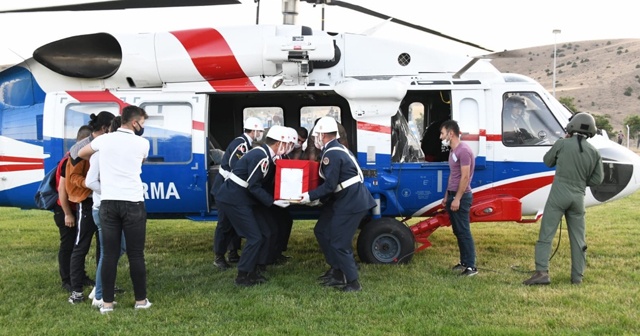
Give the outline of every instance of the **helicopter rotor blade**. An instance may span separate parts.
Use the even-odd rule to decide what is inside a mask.
[[[178,1],[174,0],[108,0],[110,1],[89,2],[66,5],[49,6],[17,9],[9,10],[0,10],[0,13],[38,12],[67,11],[83,11],[106,10],[118,10],[127,9],[150,8],[177,7],[211,6],[220,5],[240,4],[240,0],[182,0]]]
[[[395,23],[434,35],[460,43],[490,52],[494,51],[473,43],[456,38],[431,29],[418,25],[377,12],[364,7],[343,1],[337,0],[300,0],[313,4],[323,4],[345,8],[359,12],[385,20],[390,20]]]

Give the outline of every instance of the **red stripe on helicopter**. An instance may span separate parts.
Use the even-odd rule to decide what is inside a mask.
[[[208,81],[213,88],[218,92],[241,91],[257,91],[257,89],[248,78],[242,69],[225,39],[217,30],[210,28],[197,29],[171,32],[181,43],[190,56],[194,65],[203,78]]]
[[[121,110],[130,104],[123,101],[117,97],[107,90],[104,91],[67,91],[67,95],[68,94],[80,102],[114,102],[118,104]]]
[[[516,181],[473,193],[474,198],[478,198],[486,196],[495,195],[507,194],[516,198],[520,199],[539,189],[551,184],[553,181],[554,175],[549,176],[545,176],[517,181]],[[440,204],[420,215],[422,216],[429,216],[434,214],[438,210],[443,208]]]
[[[195,129],[193,130],[204,131],[204,122],[192,121],[192,128]]]
[[[39,163],[41,164],[29,164],[7,165],[0,165],[0,172],[11,172],[20,171],[35,170],[39,170],[44,168],[44,163]]]
[[[42,163],[43,159],[39,158],[18,157],[10,156],[1,156],[0,154],[0,162],[25,162],[38,163]]]
[[[360,130],[375,132],[380,133],[391,134],[391,128],[387,126],[385,126],[359,121],[357,123],[357,129]]]

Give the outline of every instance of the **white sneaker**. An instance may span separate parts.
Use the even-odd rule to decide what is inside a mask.
[[[144,304],[140,304],[136,303],[134,307],[134,309],[147,309],[151,307],[152,303],[147,299],[145,299],[145,303]]]
[[[88,297],[90,299],[94,299],[95,297],[96,287],[94,286]]]
[[[103,299],[97,299],[93,298],[92,305],[93,307],[100,308],[103,306]]]
[[[113,306],[109,307],[103,307],[105,306],[101,307],[100,308],[100,313],[104,315],[105,314],[107,314],[113,312]]]

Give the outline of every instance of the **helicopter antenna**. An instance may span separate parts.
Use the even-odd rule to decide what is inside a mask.
[[[259,19],[260,5],[260,0],[254,0],[254,1],[256,4],[256,25],[260,24],[259,23]]]

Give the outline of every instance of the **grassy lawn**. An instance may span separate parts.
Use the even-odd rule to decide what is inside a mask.
[[[566,226],[563,225],[560,248],[551,262],[552,285],[540,287],[526,287],[520,284],[533,268],[533,255],[539,224],[495,223],[479,223],[472,225],[477,247],[480,275],[470,278],[459,278],[448,270],[457,262],[457,246],[450,228],[439,229],[432,236],[433,247],[415,255],[410,264],[397,266],[361,265],[360,277],[364,290],[358,293],[344,293],[317,285],[315,280],[326,268],[314,238],[312,221],[296,221],[288,252],[293,258],[287,265],[269,267],[267,284],[250,288],[237,288],[233,283],[235,270],[220,272],[212,266],[213,256],[211,248],[215,222],[193,222],[186,220],[149,220],[146,252],[149,298],[154,304],[149,311],[134,311],[132,286],[129,279],[127,258],[122,258],[118,269],[117,284],[127,291],[116,298],[119,303],[112,314],[103,316],[87,302],[73,306],[67,302],[67,294],[61,288],[57,268],[58,233],[50,212],[0,207],[0,335],[171,334],[242,335],[423,335],[431,334],[496,335],[582,334],[595,335],[640,334],[639,308],[640,228],[640,192],[625,199],[587,210],[588,265],[583,285],[570,285],[570,257]],[[87,270],[93,277],[96,263],[87,262]]]

